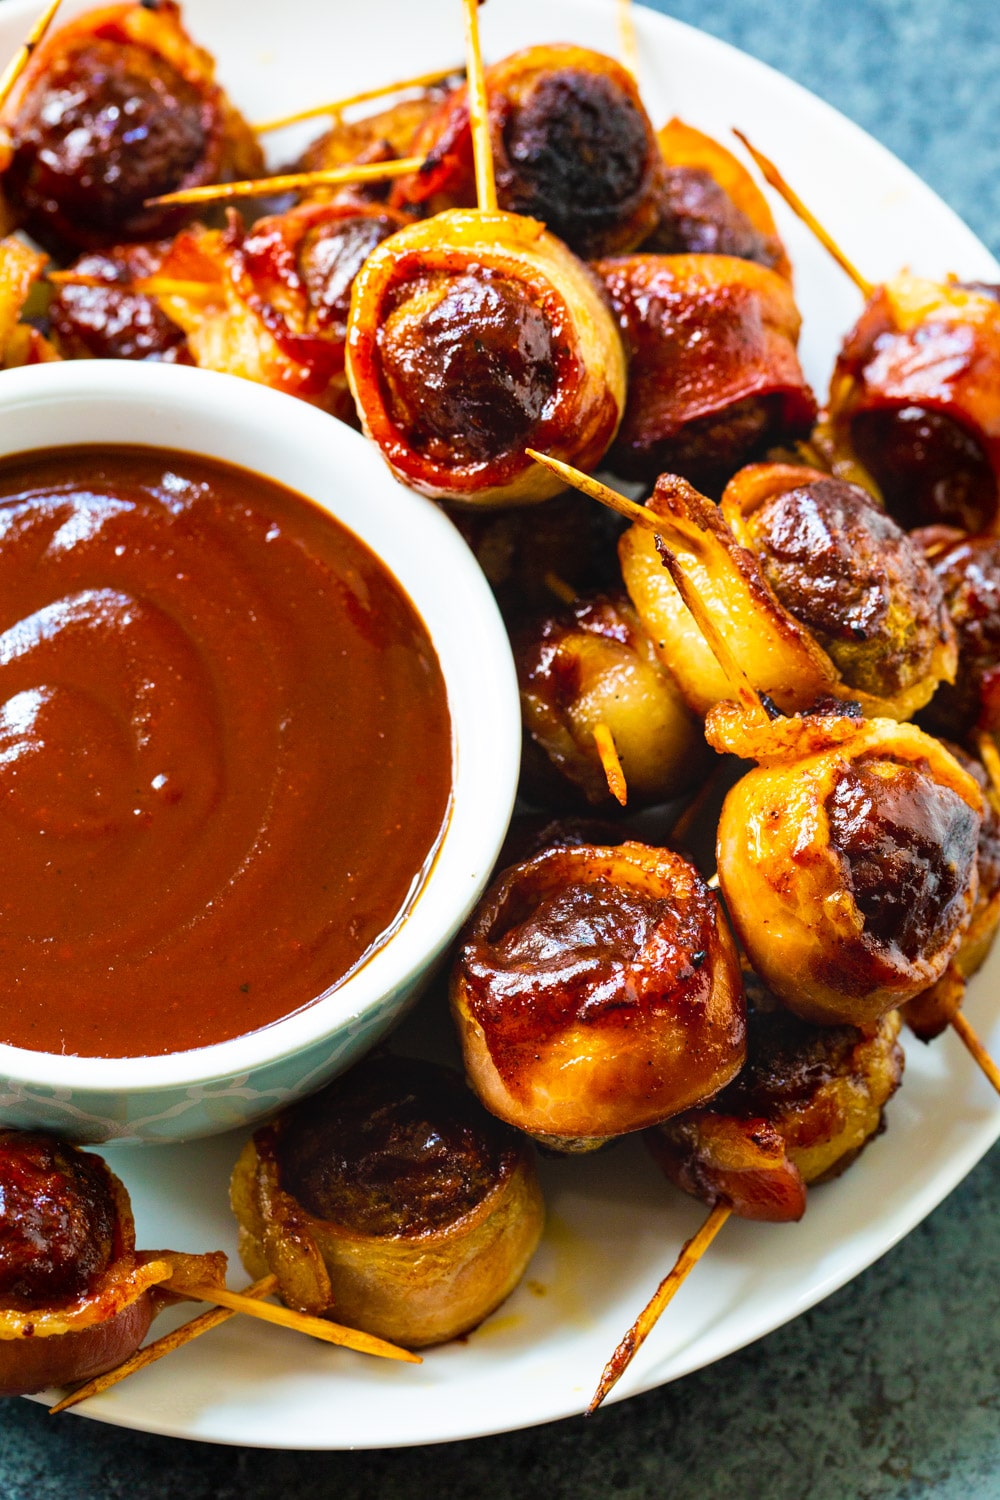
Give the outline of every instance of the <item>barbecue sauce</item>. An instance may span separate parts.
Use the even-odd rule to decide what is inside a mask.
[[[205,458],[138,447],[81,447],[7,459],[0,470],[0,1041],[35,1050],[106,1057],[170,1053],[245,1035],[302,1008],[342,981],[380,945],[407,909],[437,846],[449,809],[452,761],[450,720],[441,670],[423,624],[385,566],[324,510],[270,480]]]

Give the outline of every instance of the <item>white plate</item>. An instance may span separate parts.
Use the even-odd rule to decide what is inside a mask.
[[[84,1414],[123,1426],[217,1442],[291,1448],[362,1448],[436,1442],[513,1429],[578,1412],[586,1405],[607,1357],[704,1211],[668,1186],[632,1141],[603,1157],[545,1165],[550,1225],[524,1286],[470,1339],[429,1353],[420,1368],[370,1360],[238,1319],[82,1408]],[[616,1400],[711,1363],[792,1318],[849,1280],[911,1229],[957,1184],[1000,1134],[1000,1103],[951,1034],[928,1049],[911,1042],[905,1086],[889,1108],[889,1129],[842,1179],[812,1194],[806,1218],[796,1227],[730,1222],[614,1392]],[[926,274],[995,278],[999,267],[966,227],[902,165],[853,125],[791,82],[722,43],[647,11],[638,12],[644,94],[655,123],[674,113],[723,138],[734,123],[777,160],[868,278],[877,279],[908,263]],[[458,0],[427,0],[416,10],[391,0],[350,3],[190,0],[185,9],[193,33],[218,57],[220,76],[252,120],[460,59]],[[241,1285],[225,1185],[241,1141],[224,1137],[185,1148],[122,1148],[106,1153],[131,1190],[142,1246],[229,1250],[234,1256],[232,1283]],[[838,341],[859,310],[858,294],[799,226],[780,210],[805,320],[803,351],[806,373],[822,393]],[[614,52],[616,41],[612,0],[502,0],[483,11],[484,50],[490,59],[535,42],[574,41]],[[999,953],[973,985],[967,1013],[995,1052],[1000,1054]],[[0,9],[0,57],[12,53],[37,5],[7,0]]]

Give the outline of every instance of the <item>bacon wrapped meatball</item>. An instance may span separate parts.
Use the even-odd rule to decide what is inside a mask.
[[[173,323],[184,340],[188,357],[200,367],[235,374],[292,394],[350,422],[355,420],[345,369],[345,343],[348,312],[354,278],[372,249],[406,222],[402,215],[383,204],[344,201],[306,203],[281,214],[261,218],[248,232],[233,214],[224,232],[195,226],[177,236],[150,283],[161,315]]]
[[[717,141],[674,116],[657,134],[664,165],[659,196],[659,221],[641,248],[646,252],[675,255],[692,253],[725,255],[751,260],[791,278],[791,267],[765,197],[743,164]]]
[[[908,717],[955,673],[956,645],[941,586],[921,548],[876,504],[866,490],[807,468],[770,464],[749,467],[734,477],[723,496],[722,512],[738,540],[751,548],[778,600],[812,635],[832,660],[846,688],[896,710],[893,716]]]
[[[807,1187],[840,1175],[884,1127],[884,1108],[901,1082],[905,1058],[897,1039],[901,1028],[900,1013],[892,1010],[866,1030],[848,1025],[815,1026],[782,1009],[754,976],[748,976],[748,1058],[738,1077],[703,1108],[685,1113],[648,1132],[645,1139],[650,1152],[672,1182],[708,1205],[724,1204],[740,1217],[777,1222],[799,1220],[806,1208]]]
[[[574,45],[545,45],[519,51],[485,70],[485,83],[498,199],[501,209],[539,219],[583,259],[626,252],[639,245],[657,222],[661,162],[656,138],[631,73],[612,58]],[[419,173],[398,183],[391,200],[406,208],[433,212],[476,204],[472,138],[466,89],[462,88],[450,97],[416,137],[412,150],[427,159]]]
[[[770,697],[782,712],[799,712],[828,697],[859,702],[866,716],[910,717],[954,673],[957,647],[939,585],[920,550],[859,491],[812,470],[784,465],[758,465],[742,471],[726,489],[721,510],[674,475],[662,475],[646,508],[665,521],[659,542],[654,531],[635,523],[619,543],[624,581],[642,622],[692,710],[701,716],[732,694],[732,684],[705,632],[717,625],[727,651],[757,691]]]
[[[733,730],[732,710],[724,705],[710,714],[705,733],[716,748],[751,754],[762,762],[728,793],[720,818],[717,849],[719,881],[737,934],[756,972],[787,1007],[804,1019],[819,1024],[868,1025],[938,981],[957,952],[971,920],[978,891],[977,852],[983,806],[979,786],[940,744],[911,724],[832,717],[808,721],[784,720],[748,735]]]
[[[816,416],[816,406],[795,353],[801,320],[787,279],[767,267],[727,255],[641,255],[599,260],[593,267],[606,289],[621,328],[630,363],[626,408],[608,465],[623,476],[651,480],[664,471],[676,472],[700,487],[718,493],[725,481],[742,465],[774,444],[807,435]]]
[[[186,35],[175,0],[138,0],[88,11],[52,33],[39,45],[0,115],[13,149],[3,187],[13,214],[35,239],[57,256],[168,235],[195,216],[190,207],[147,208],[147,198],[208,183],[262,176],[265,162],[255,136],[215,80],[213,59]]]
[[[240,1254],[251,1276],[275,1275],[282,1300],[295,1309],[317,1315],[332,1314],[337,1320],[410,1348],[445,1342],[479,1325],[516,1287],[539,1241],[545,1214],[529,1147],[482,1111],[457,1074],[437,1065],[384,1055],[373,1056],[314,1096],[286,1110],[249,1140],[234,1170],[230,1198],[240,1226]]]
[[[734,1076],[744,1060],[744,1000],[737,956],[717,900],[688,862],[672,852],[629,842],[613,847],[554,847],[501,874],[479,906],[463,936],[451,979],[451,1000],[468,1076],[481,1101],[496,1115],[558,1150],[589,1150],[618,1135],[644,1128],[709,1098]]]
[[[82,255],[70,269],[86,283],[59,285],[48,307],[51,339],[63,359],[100,358],[190,363],[185,332],[161,309],[155,296],[135,289],[137,285],[156,275],[172,247],[170,240],[125,245]]]
[[[88,1379],[117,1365],[141,1344],[157,1307],[151,1289],[169,1278],[173,1269],[167,1261],[136,1255],[134,1226],[127,1192],[102,1159],[40,1132],[0,1129],[0,1395],[26,1394],[54,1385]]]
[[[582,600],[521,630],[515,640],[515,658],[520,682],[522,715],[526,737],[524,770],[526,794],[545,802],[567,785],[592,806],[609,803],[611,794],[594,739],[595,728],[602,723],[611,733],[625,778],[630,805],[667,801],[698,782],[708,756],[700,725],[687,707],[626,598],[598,597]]]
[[[881,497],[891,515],[906,528],[941,523],[959,526],[970,532],[997,531],[1000,520],[1000,429],[996,418],[1000,399],[1000,301],[995,287],[932,282],[906,274],[876,289],[855,326],[844,341],[831,382],[827,417],[818,435],[839,474],[859,479]]]
[[[536,221],[504,213],[455,210],[409,226],[374,249],[355,280],[347,336],[347,373],[363,426],[399,479],[433,497],[490,506],[534,502],[557,494],[562,482],[528,457],[524,449],[533,447],[589,470],[597,464],[615,435],[625,398],[625,357],[618,331],[586,267]]]

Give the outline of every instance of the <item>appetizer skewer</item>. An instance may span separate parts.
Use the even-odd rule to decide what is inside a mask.
[[[677,1117],[645,1135],[648,1149],[671,1181],[709,1206],[710,1212],[698,1232],[684,1245],[674,1265],[608,1361],[587,1413],[595,1411],[623,1374],[666,1307],[731,1215],[760,1221],[793,1222],[805,1213],[808,1187],[841,1175],[883,1127],[885,1106],[901,1082],[904,1056],[897,1040],[901,1025],[898,1012],[890,1012],[873,1028],[815,1027],[783,1011],[752,974],[747,974],[749,1060],[735,1081],[703,1108]]]
[[[905,272],[877,287],[862,275],[795,193],[772,162],[739,135],[767,179],[820,240],[864,296],[866,305],[857,323],[844,340],[831,381],[828,409],[814,439],[837,473],[864,483],[903,525],[958,524],[972,532],[995,531],[1000,521],[1000,448],[995,419],[1000,386],[1000,297],[995,286],[949,280],[940,283]]]
[[[140,1344],[155,1313],[154,1288],[170,1280],[173,1267],[166,1257],[137,1255],[130,1204],[124,1187],[101,1160],[39,1133],[4,1130],[0,1132],[0,1222],[0,1393],[22,1394],[92,1376],[116,1364]]]
[[[624,402],[625,357],[615,325],[586,267],[536,220],[497,210],[491,146],[488,136],[475,0],[466,0],[470,122],[479,208],[452,210],[409,226],[374,250],[354,282],[347,338],[347,376],[364,427],[398,478],[429,495],[481,506],[531,503],[555,494],[560,486],[525,456],[525,443],[541,441],[587,467],[598,462],[614,436]]]
[[[472,66],[468,68],[469,87],[451,95],[418,135],[414,148],[429,156],[429,166],[416,177],[400,182],[393,196],[399,207],[432,212],[478,204],[541,220],[582,259],[627,252],[638,247],[657,223],[660,156],[655,133],[643,106],[634,76],[616,60],[580,46],[534,46],[503,59],[485,71],[483,87],[489,98],[488,109],[479,112]],[[477,158],[487,151],[495,162],[497,198],[484,197]]]
[[[817,409],[795,353],[801,321],[788,279],[766,266],[732,256],[700,254],[666,255],[644,253],[600,259],[593,265],[615,312],[629,356],[629,383],[623,420],[607,461],[612,470],[627,477],[651,480],[664,469],[683,474],[693,482],[717,490],[734,471],[778,441],[792,441],[811,430]]]
[[[738,697],[739,709],[721,702],[709,715],[708,738],[715,748],[763,762],[728,795],[719,832],[720,881],[740,937],[755,968],[787,1004],[811,1021],[864,1024],[939,981],[959,948],[972,915],[977,889],[976,850],[983,798],[974,780],[937,741],[910,725],[875,720],[866,725],[848,712],[775,720],[671,544],[690,545],[690,533],[561,463],[557,471],[578,488],[657,534],[663,558],[723,673],[723,696]],[[907,857],[889,879],[878,854],[867,864],[884,836],[898,840]],[[805,826],[817,847],[814,860],[790,858],[785,836],[798,846]],[[875,836],[870,812],[888,796],[887,825],[899,818],[890,835]],[[776,897],[782,913],[775,929],[759,925]],[[779,815],[762,820],[758,803],[769,799]],[[926,816],[934,829],[926,849],[921,824]],[[807,782],[796,779],[796,760],[809,769]],[[852,893],[830,899],[846,878]],[[885,947],[879,937],[880,922],[893,934]],[[779,932],[789,945],[779,951],[773,940]],[[838,964],[829,965],[829,952],[841,955]],[[761,845],[754,844],[750,829],[761,833]],[[864,779],[874,774],[880,779],[870,788]],[[844,773],[845,757],[858,768]]]
[[[457,1075],[436,1065],[376,1054],[318,1094],[290,1108],[248,1142],[232,1175],[231,1200],[240,1228],[240,1254],[251,1275],[274,1274],[282,1299],[290,1306],[325,1319],[331,1309],[370,1332],[413,1349],[455,1338],[479,1324],[514,1289],[536,1247],[542,1230],[543,1207],[529,1146],[480,1109]]]
[[[52,253],[105,247],[126,240],[150,239],[172,232],[191,218],[187,209],[148,209],[146,200],[177,187],[261,175],[265,163],[255,137],[215,79],[213,61],[185,32],[174,0],[126,1],[81,14],[46,38],[35,50],[0,114],[0,124],[10,137],[11,156],[3,179],[5,195],[17,222]]]
[[[136,1353],[156,1313],[169,1302],[191,1299],[245,1314],[361,1352],[414,1363],[415,1355],[368,1334],[229,1291],[223,1284],[226,1258],[220,1251],[196,1256],[173,1251],[138,1252],[128,1191],[97,1154],[79,1150],[45,1133],[6,1129],[0,1137],[0,1394],[21,1394],[102,1376]],[[175,1335],[171,1348],[186,1341]]]
[[[958,951],[972,915],[978,889],[977,856],[982,800],[977,784],[938,742],[912,725],[883,720],[861,721],[837,715],[783,721],[747,734],[722,704],[710,714],[707,730],[710,743],[760,761],[727,795],[718,831],[717,853],[720,882],[734,926],[756,972],[791,1010],[818,1024],[869,1024],[938,981]]]
[[[942,589],[923,550],[861,488],[808,468],[781,463],[744,468],[727,486],[720,509],[738,543],[753,553],[768,584],[783,606],[808,629],[833,662],[850,692],[858,695],[868,713],[886,710],[891,717],[907,718],[953,676],[957,661],[957,645]]]
[[[591,1151],[616,1136],[647,1127],[712,1096],[735,1075],[744,1060],[745,1028],[743,992],[735,949],[718,902],[690,863],[673,853],[626,840],[614,848],[585,845],[552,847],[502,873],[479,905],[462,938],[451,976],[451,1003],[468,1079],[490,1112],[558,1151]]]

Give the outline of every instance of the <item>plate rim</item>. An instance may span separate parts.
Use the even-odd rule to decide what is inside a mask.
[[[1000,1137],[1000,1102],[991,1094],[971,1126],[963,1149],[952,1154],[947,1167],[907,1198],[907,1211],[896,1214],[889,1235],[873,1235],[860,1254],[792,1300],[778,1318],[763,1316],[750,1323],[739,1339],[713,1351],[711,1336],[696,1337],[686,1355],[662,1353],[651,1363],[650,1343],[605,1404],[610,1405],[683,1377],[745,1347],[788,1323],[848,1283],[897,1244],[946,1198]],[[669,51],[669,43],[682,37],[692,46],[728,56],[732,64],[780,85],[779,93],[792,90],[800,107],[840,135],[846,132],[853,145],[932,206],[936,225],[944,222],[953,238],[965,241],[980,264],[1000,276],[1000,264],[957,213],[905,163],[879,141],[829,103],[775,68],[723,39],[644,6],[636,6],[640,42]],[[140,1418],[100,1407],[100,1401],[74,1410],[79,1415],[116,1427],[225,1446],[257,1447],[288,1451],[344,1451],[357,1445],[339,1438],[323,1444],[281,1439],[271,1434],[265,1440],[240,1433],[203,1432],[153,1411]],[[362,1444],[367,1449],[407,1447],[463,1440],[538,1426],[580,1413],[582,1407],[568,1404],[547,1408],[529,1419],[430,1433],[416,1440],[412,1435]],[[35,0],[7,0],[3,22],[16,15],[30,22],[40,8]],[[598,0],[548,0],[549,8],[594,13],[600,9]],[[962,1052],[958,1066],[949,1064],[949,1077],[972,1077]],[[974,999],[983,997],[988,977],[984,973],[972,985]],[[614,22],[608,28],[610,50]],[[225,59],[219,68],[225,83]],[[28,1399],[46,1401],[44,1393]]]

